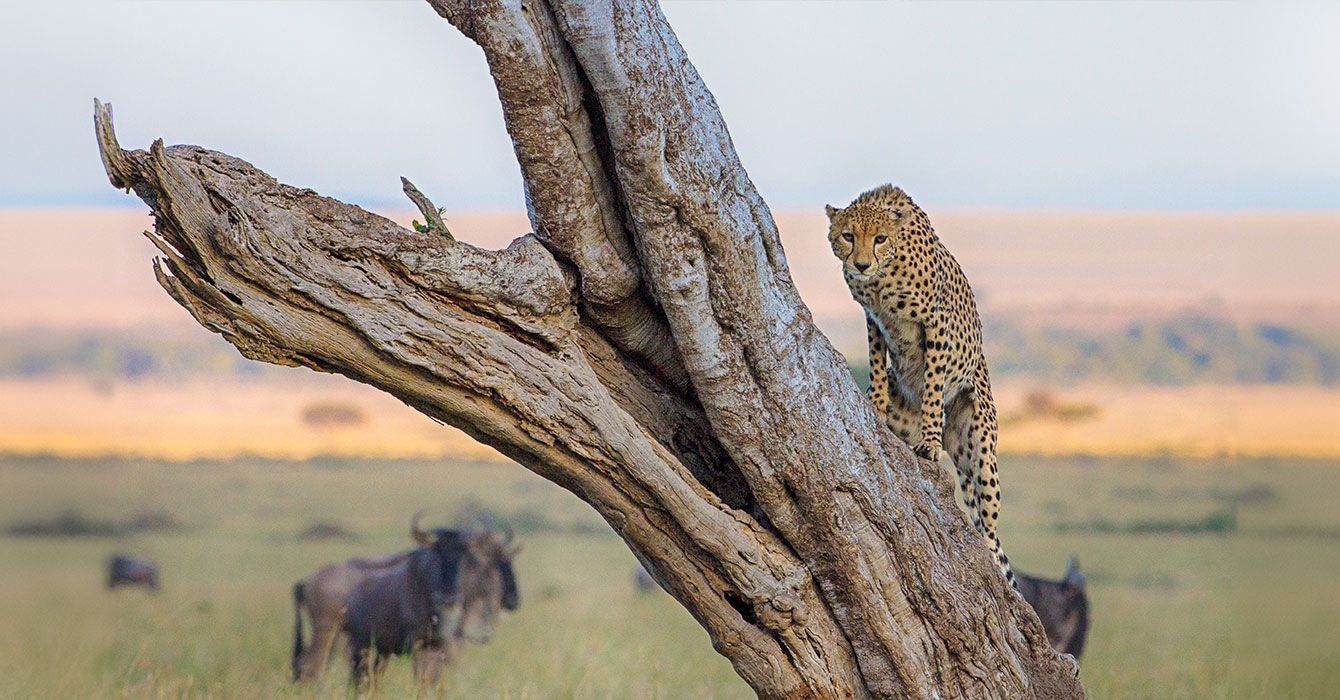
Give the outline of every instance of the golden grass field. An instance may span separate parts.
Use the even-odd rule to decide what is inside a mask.
[[[310,689],[288,683],[292,580],[323,563],[406,546],[407,515],[424,506],[442,520],[483,509],[499,513],[517,523],[524,550],[516,564],[523,602],[485,646],[471,646],[450,673],[441,698],[743,698],[751,695],[693,620],[666,595],[634,592],[633,559],[616,537],[576,498],[511,463],[421,460],[373,461],[339,458],[299,461],[152,462],[133,459],[70,460],[52,457],[0,457],[0,509],[5,525],[75,510],[88,519],[123,520],[138,512],[167,511],[186,527],[179,532],[118,537],[0,537],[0,698],[348,698],[342,667]],[[1340,470],[1334,461],[1161,458],[1004,458],[1005,498],[1002,538],[1017,567],[1033,574],[1058,575],[1068,555],[1078,553],[1090,583],[1093,626],[1081,673],[1092,699],[1320,700],[1340,697],[1340,619],[1340,513],[1328,495],[1340,489]],[[163,568],[162,593],[103,589],[104,558],[117,550],[155,558]],[[1135,525],[1153,520],[1176,530],[1228,509],[1236,513],[1236,529],[1141,535]],[[352,542],[303,542],[296,533],[317,521],[336,522],[360,537]],[[407,662],[391,665],[375,697],[405,697],[413,691]]]
[[[498,454],[453,428],[436,423],[383,392],[343,378],[294,369],[288,381],[247,382],[192,379],[176,382],[91,382],[73,378],[50,380],[0,379],[0,452],[47,453],[69,456],[129,454],[170,459],[226,458],[242,454],[301,459],[320,454],[395,457],[439,457],[501,459]],[[363,417],[357,425],[320,426],[302,421],[305,409],[332,405],[356,410]]]
[[[91,382],[73,378],[50,380],[0,379],[0,452],[47,453],[69,456],[129,454],[170,459],[226,458],[241,454],[300,459],[323,454],[381,457],[439,457],[501,460],[497,453],[452,428],[435,423],[386,394],[346,379],[290,369],[283,380],[255,381],[216,380]],[[1083,385],[1047,391],[1064,403],[1092,407],[1093,413],[1071,421],[1042,415],[1010,423],[1001,431],[1001,452],[1021,454],[1264,456],[1340,457],[1340,388],[1288,385],[1246,386],[1122,387],[1110,385]],[[354,408],[364,419],[353,425],[315,426],[301,420],[305,410],[322,405]],[[1005,382],[994,391],[1003,418],[1015,415],[1038,386]]]

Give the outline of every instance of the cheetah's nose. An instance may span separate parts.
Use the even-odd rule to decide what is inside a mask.
[[[863,272],[869,268],[871,263],[856,262],[854,265],[858,270],[858,271]]]

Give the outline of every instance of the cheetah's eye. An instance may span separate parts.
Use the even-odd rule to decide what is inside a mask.
[[[855,239],[852,233],[845,233],[841,236],[844,241],[851,242]]]
[[[887,240],[887,235],[879,235],[875,237],[874,242],[877,244],[884,244]]]

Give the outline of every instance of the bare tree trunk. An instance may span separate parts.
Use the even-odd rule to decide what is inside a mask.
[[[190,146],[123,151],[113,133],[110,108],[98,105],[96,123],[103,162],[114,187],[131,188],[154,210],[157,279],[197,320],[253,359],[336,372],[387,391],[426,414],[464,430],[591,503],[710,634],[715,647],[763,698],[1083,698],[1073,662],[1053,652],[1033,611],[1005,583],[954,502],[952,482],[891,435],[856,389],[845,363],[815,326],[793,285],[772,217],[738,161],[718,108],[653,0],[428,0],[438,12],[484,49],[523,172],[533,231],[499,251],[482,250],[438,233],[409,231],[375,214],[289,186],[230,156]],[[426,217],[432,205],[414,189]]]

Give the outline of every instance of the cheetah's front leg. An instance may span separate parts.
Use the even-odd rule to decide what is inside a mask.
[[[944,427],[944,395],[949,349],[946,337],[946,325],[938,315],[929,315],[923,325],[924,333],[923,347],[924,369],[921,403],[921,428],[919,438],[914,450],[918,456],[934,461],[938,459],[941,450]]]
[[[888,354],[888,345],[877,323],[867,315],[870,374],[870,383],[867,395],[886,424],[896,436],[905,442],[911,443],[919,426],[919,420],[915,410],[908,406],[890,373]]]
[[[888,357],[887,344],[877,323],[867,315],[868,350],[870,377],[867,395],[881,416],[885,414],[889,400]]]

